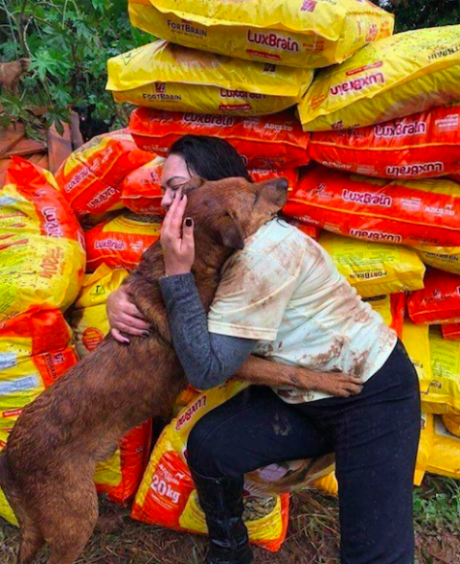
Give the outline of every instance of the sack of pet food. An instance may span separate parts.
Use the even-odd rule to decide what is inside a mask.
[[[77,357],[74,349],[71,345],[71,332],[60,310],[30,307],[27,311],[0,323],[0,450],[5,447],[8,436],[23,409],[34,400],[77,362]],[[0,490],[0,515],[12,524],[17,524],[14,514]]]
[[[422,261],[427,265],[440,270],[460,275],[460,247],[442,247],[420,246],[416,248]]]
[[[407,301],[409,315],[412,321],[417,324],[432,324],[456,323],[460,322],[460,276],[455,274],[448,273],[435,270],[428,271],[424,281],[424,288],[411,293]]]
[[[95,137],[80,147],[69,156],[60,167],[56,174],[56,179],[63,193],[78,216],[86,214],[97,214],[121,208],[121,183],[127,174],[151,160],[153,155],[138,148],[127,130],[119,130]]]
[[[440,327],[442,328],[441,329],[442,335],[445,340],[460,341],[460,324],[445,324]]]
[[[134,496],[138,488],[148,461],[150,450],[152,427],[152,421],[148,420],[132,430],[121,440],[115,453],[106,461],[98,463],[94,479],[99,493],[105,493],[110,501],[119,505],[127,505],[128,501]]]
[[[408,354],[416,370],[418,376],[421,394],[427,393],[432,381],[431,347],[430,338],[429,326],[425,325],[417,325],[413,323],[407,318],[403,322],[401,339]]]
[[[103,223],[85,232],[85,236],[87,252],[87,272],[94,272],[100,265],[104,264],[111,268],[123,267],[131,270],[139,263],[144,252],[159,239],[162,217],[147,215],[140,215],[130,212],[124,212],[113,219]]]
[[[244,3],[221,0],[206,0],[199,2],[188,0],[178,3],[173,0],[129,0],[129,11],[131,24],[156,36],[185,46],[248,60],[267,62],[296,67],[322,67],[341,62],[369,42],[391,35],[394,24],[394,17],[370,2],[346,0],[281,0],[271,3],[260,0],[251,0]]]
[[[129,273],[125,268],[117,268],[113,270],[105,264],[101,264],[94,273],[86,275],[80,294],[74,305],[71,315],[70,323],[73,331],[76,348],[80,359],[96,348],[108,333],[110,329],[106,308],[107,299],[110,294],[121,286],[123,281]]]
[[[201,393],[166,427],[157,442],[135,499],[132,510],[132,518],[148,523],[178,530],[205,534],[207,530],[204,514],[200,508],[198,498],[186,460],[187,439],[192,428],[199,419],[211,410],[229,399],[244,389],[248,384],[243,382],[231,381],[223,386]],[[251,541],[272,551],[278,550],[285,538],[287,529],[289,500],[289,495],[256,495],[246,494],[245,499],[245,512],[243,518],[248,528],[249,536]]]
[[[447,430],[451,433],[460,438],[460,413],[457,414],[448,414],[442,415],[442,420]]]
[[[32,306],[39,306],[48,309],[57,309],[65,310],[75,299],[83,281],[85,265],[85,255],[83,234],[76,218],[67,201],[59,190],[51,173],[18,157],[13,157],[11,164],[7,171],[5,184],[0,191],[0,323],[6,319],[25,312]]]
[[[134,139],[139,147],[165,157],[171,145],[182,136],[188,134],[213,136],[224,139],[233,145],[249,168],[273,169],[282,168],[292,168],[306,165],[309,161],[307,150],[308,146],[309,134],[303,132],[300,124],[292,112],[287,112],[259,117],[243,117],[160,111],[147,108],[137,108],[131,113],[129,128]]]
[[[427,471],[436,474],[456,479],[460,479],[460,438],[447,430],[441,417],[436,416],[434,419],[434,425],[433,448],[427,467]]]
[[[338,234],[374,242],[403,244],[412,246],[429,245],[451,246],[460,245],[460,185],[452,181],[444,180],[391,181],[360,176],[329,169],[319,165],[306,171],[300,180],[297,191],[291,193],[282,213],[301,221]]]
[[[286,109],[297,103],[308,88],[314,75],[311,70],[289,68],[266,63],[249,62],[190,49],[162,41],[157,41],[108,60],[108,90],[113,92],[114,100],[162,110],[246,116],[272,114]]]
[[[164,215],[165,211],[161,206],[161,202],[163,195],[161,184],[161,175],[163,166],[165,159],[161,157],[156,157],[153,160],[132,172],[123,180],[121,197],[124,205],[132,211],[139,214],[152,215]]]
[[[334,66],[319,73],[298,108],[301,122],[305,131],[319,131],[356,128],[377,124],[459,101],[460,97],[459,83],[460,77],[460,25],[409,31],[385,38],[366,46],[341,65]]]
[[[398,179],[428,178],[454,174],[460,172],[460,103],[452,106],[438,107],[424,112],[363,128],[332,131],[319,131],[312,134],[309,147],[310,157],[325,166],[374,177]]]
[[[430,385],[426,393],[422,393],[422,401],[425,411],[437,414],[460,414],[460,343],[457,342],[444,340],[440,331],[436,328],[430,328],[430,351],[432,374]]]
[[[312,238],[316,241],[318,241],[321,231],[313,225],[309,225],[301,222],[293,218],[286,216],[281,215],[280,217],[285,221],[291,225],[294,226],[303,233],[308,236]]]
[[[424,288],[423,280],[425,272],[425,267],[415,250],[400,246],[358,240],[329,233],[323,232],[319,239],[319,243],[330,255],[339,271],[359,293],[363,297],[372,297]]]
[[[297,188],[299,177],[299,170],[294,168],[295,169],[278,169],[274,170],[262,169],[249,169],[248,171],[250,175],[254,182],[263,182],[271,179],[280,178],[285,178],[288,182],[288,192],[294,192]]]
[[[434,418],[433,414],[421,412],[421,430],[414,477],[414,485],[419,486],[421,485],[429,462],[432,456],[434,439]]]

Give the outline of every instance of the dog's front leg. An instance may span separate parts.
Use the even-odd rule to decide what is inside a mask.
[[[263,358],[251,355],[238,371],[236,378],[250,382],[259,385],[267,385],[273,387],[283,387],[287,386],[308,391],[318,391],[341,397],[347,397],[359,393],[362,388],[362,383],[359,378],[341,373],[333,372],[328,373],[322,372],[314,372],[301,367],[288,365],[267,360]]]

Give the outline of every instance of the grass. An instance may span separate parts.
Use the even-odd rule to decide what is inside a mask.
[[[128,509],[118,508],[102,500],[101,513],[104,517],[103,527],[94,534],[83,556],[78,560],[78,564],[200,564],[204,562],[205,540],[198,536],[177,533],[156,527],[144,525],[130,519]],[[255,564],[339,564],[338,549],[339,545],[338,514],[338,504],[336,499],[324,496],[317,492],[307,491],[293,497],[291,517],[288,537],[280,553],[272,554],[257,548]],[[415,489],[414,504],[416,534],[417,564],[460,564],[460,483],[453,480],[427,475],[423,487]],[[16,554],[18,542],[18,530],[2,522],[0,526],[0,564],[16,564]],[[36,563],[41,564],[46,562],[46,554]]]

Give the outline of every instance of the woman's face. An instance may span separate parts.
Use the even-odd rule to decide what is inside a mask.
[[[191,175],[184,159],[178,155],[172,154],[167,158],[163,167],[161,185],[162,185],[163,197],[161,203],[163,209],[168,210],[172,203],[175,192],[185,183],[191,179]]]

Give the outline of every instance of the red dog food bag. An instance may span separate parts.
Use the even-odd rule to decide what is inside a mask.
[[[431,178],[460,173],[460,103],[452,106],[439,107],[425,112],[363,128],[312,133],[309,150],[311,158],[325,166],[374,177],[397,179]]]
[[[142,255],[149,247],[159,239],[161,223],[162,218],[158,216],[140,215],[130,212],[123,212],[122,214],[85,232],[87,252],[87,271],[92,272],[104,263],[111,268],[123,267],[131,270],[140,262]]]
[[[143,107],[135,109],[131,115],[129,129],[138,146],[142,149],[150,151],[162,156],[166,156],[169,148],[177,139],[187,134],[217,136],[230,142],[240,154],[249,168],[273,169],[278,168],[292,168],[306,165],[309,161],[307,150],[309,134],[303,132],[300,124],[291,112],[284,112],[263,117],[241,117],[160,111]]]
[[[381,179],[374,179],[333,170],[318,165],[306,171],[300,180],[298,189],[291,195],[283,211],[284,214],[311,225],[342,235],[370,241],[411,245],[460,246],[460,185],[450,180],[389,181]]]
[[[121,199],[124,205],[133,212],[141,214],[154,215],[164,215],[165,213],[161,206],[161,202],[163,195],[161,187],[161,174],[165,159],[162,157],[156,157],[148,163],[130,173],[123,182]]]
[[[127,174],[151,160],[153,155],[138,148],[127,130],[119,130],[95,137],[75,151],[67,158],[56,173],[56,179],[63,193],[78,216],[86,214],[96,214],[121,208],[121,184]]]
[[[441,326],[441,330],[443,338],[446,340],[456,341],[460,341],[460,323],[456,324],[445,324]]]
[[[455,274],[439,271],[434,269],[427,272],[424,282],[425,288],[410,293],[407,304],[409,316],[414,323],[419,324],[443,324],[447,323],[451,324],[460,322],[460,276]]]

